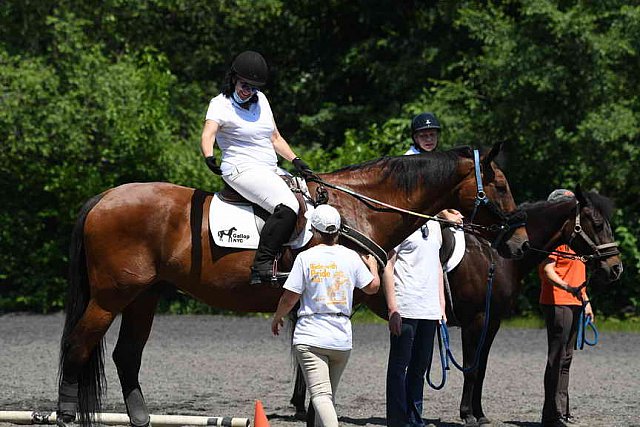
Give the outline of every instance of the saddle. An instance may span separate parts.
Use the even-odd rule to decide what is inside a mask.
[[[456,268],[461,261],[464,255],[466,247],[464,232],[461,230],[450,227],[445,224],[441,224],[442,244],[439,253],[440,261],[446,274]]]
[[[270,214],[265,210],[257,205],[251,203],[226,184],[223,190],[214,194],[209,213],[209,224],[213,240],[218,246],[234,248],[257,249],[259,241],[260,231]],[[281,175],[282,179],[287,183],[296,196],[300,207],[294,232],[289,242],[284,245],[298,250],[310,241],[312,234],[311,228],[305,217],[306,212],[313,209],[313,200],[304,179],[287,175]],[[340,230],[341,236],[355,249],[374,256],[382,269],[386,265],[387,257],[386,252],[367,236],[344,221]],[[318,203],[327,202],[319,196]]]
[[[225,183],[224,189],[214,194],[209,213],[209,224],[213,240],[218,246],[234,248],[257,249],[261,230],[270,213],[259,206],[250,202]],[[311,238],[311,230],[307,225],[305,214],[312,206],[311,199],[304,179],[286,175],[281,175],[298,200],[299,210],[295,228],[290,240],[285,245],[296,249],[305,245]]]
[[[439,255],[441,263],[443,267],[443,276],[447,309],[447,323],[451,325],[460,325],[460,321],[456,318],[453,306],[453,298],[448,278],[448,273],[454,270],[460,263],[466,251],[466,242],[463,230],[456,229],[441,223],[442,239],[442,243]]]

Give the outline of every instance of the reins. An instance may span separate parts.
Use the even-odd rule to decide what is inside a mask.
[[[331,188],[350,195],[359,200],[380,205],[390,210],[407,214],[428,220],[434,220],[457,228],[461,228],[460,224],[439,217],[412,211],[392,205],[362,194],[351,189],[350,188],[330,183],[317,176],[313,176],[307,181],[315,182],[323,186]],[[368,205],[371,209],[380,210],[370,205]]]
[[[480,165],[479,152],[476,148],[474,151],[474,167],[477,191],[472,215],[469,222],[465,222],[463,225],[439,217],[421,213],[398,207],[362,194],[347,187],[327,182],[318,176],[314,174],[306,178],[308,182],[316,182],[320,186],[316,189],[317,195],[317,199],[314,204],[322,204],[328,202],[328,196],[324,186],[344,193],[364,202],[371,209],[380,211],[381,209],[374,206],[372,204],[381,206],[389,210],[398,212],[429,220],[436,221],[458,229],[478,235],[478,230],[485,230],[491,232],[497,232],[498,234],[492,243],[492,247],[496,247],[503,240],[505,235],[512,230],[524,226],[526,217],[522,215],[516,216],[514,222],[508,217],[487,197],[482,183]],[[502,224],[495,224],[488,226],[473,223],[476,213],[481,206],[485,206],[495,215],[502,220]]]
[[[493,252],[489,251],[491,259],[491,263],[488,270],[487,285],[487,289],[485,299],[485,313],[481,335],[476,348],[473,364],[465,369],[455,358],[450,347],[450,340],[448,328],[445,322],[440,321],[437,331],[439,352],[442,372],[441,383],[437,385],[433,384],[430,377],[431,369],[431,363],[426,372],[425,378],[430,387],[436,390],[442,389],[446,383],[447,375],[446,371],[450,370],[449,361],[459,370],[464,374],[476,370],[480,363],[480,357],[482,349],[485,343],[490,319],[490,311],[493,283],[495,275],[495,261],[493,257]]]

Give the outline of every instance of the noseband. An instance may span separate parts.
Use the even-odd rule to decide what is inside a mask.
[[[527,217],[525,211],[517,211],[509,215],[507,215],[492,201],[487,197],[483,187],[480,165],[479,151],[477,149],[473,151],[474,155],[474,164],[476,185],[477,189],[473,212],[466,227],[483,229],[497,233],[495,238],[490,245],[494,248],[498,248],[516,229],[525,226]],[[485,206],[492,214],[498,218],[502,222],[487,227],[475,224],[472,224],[478,210],[481,206]]]
[[[591,253],[582,255],[583,261],[597,261],[609,258],[610,257],[620,255],[617,242],[608,243],[599,245],[596,245],[588,235],[584,231],[581,225],[580,214],[580,205],[578,201],[576,204],[576,213],[573,230],[568,242],[569,247],[573,247],[572,243],[578,238],[582,239],[585,244],[591,249]]]

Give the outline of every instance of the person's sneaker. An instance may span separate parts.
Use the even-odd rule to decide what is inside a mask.
[[[578,420],[573,416],[569,414],[563,417],[563,422],[564,420],[565,424],[573,426],[577,426],[580,424]]]

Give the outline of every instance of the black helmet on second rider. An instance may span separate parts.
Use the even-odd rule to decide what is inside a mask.
[[[244,51],[236,56],[232,64],[231,69],[241,78],[251,85],[256,86],[264,86],[266,83],[268,75],[268,67],[264,58],[260,53],[253,51]]]
[[[438,143],[437,138],[441,127],[440,123],[434,114],[430,112],[426,112],[417,115],[412,119],[411,126],[411,135],[414,147],[418,150],[422,152],[431,151],[435,149]],[[432,149],[426,150],[416,139],[416,134],[420,131],[428,129],[432,129],[436,130],[436,137],[435,144]]]

